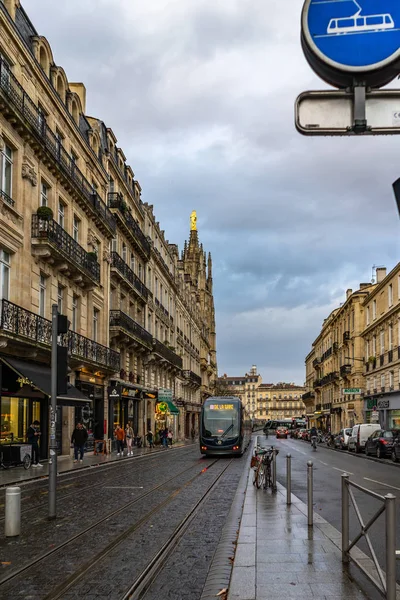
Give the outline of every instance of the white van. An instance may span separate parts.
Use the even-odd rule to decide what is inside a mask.
[[[348,440],[348,450],[351,451],[360,452],[365,449],[366,440],[377,430],[381,429],[381,426],[376,423],[374,424],[358,424],[353,427],[352,432]]]

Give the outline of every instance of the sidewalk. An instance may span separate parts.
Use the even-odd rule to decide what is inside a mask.
[[[94,455],[93,452],[88,452],[84,457],[83,463],[74,463],[71,449],[71,456],[59,456],[57,459],[57,470],[59,475],[65,473],[99,466],[118,461],[119,462],[128,460],[149,454],[155,454],[163,452],[167,452],[175,448],[193,444],[193,441],[178,441],[173,444],[172,448],[165,449],[161,446],[157,446],[153,449],[133,446],[133,456],[129,456],[120,457],[114,452],[108,455]],[[49,470],[48,460],[42,461],[43,467],[39,468],[30,467],[29,469],[25,469],[21,466],[5,470],[0,468],[0,489],[14,484],[17,485],[28,483],[48,476]],[[195,444],[199,443],[196,440]]]
[[[227,600],[253,600],[305,598],[358,600],[372,598],[361,590],[341,561],[340,542],[340,533],[321,517],[314,513],[314,527],[307,527],[307,506],[292,494],[292,506],[286,506],[286,489],[279,485],[276,493],[272,494],[271,490],[257,490],[253,483],[253,470],[249,471],[243,511]],[[363,581],[362,575],[356,575],[356,567],[351,567],[351,574]]]

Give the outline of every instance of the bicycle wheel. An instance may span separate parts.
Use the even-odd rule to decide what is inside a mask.
[[[256,485],[258,489],[259,489],[264,486],[265,476],[265,467],[262,462],[260,464],[257,470],[257,476]]]

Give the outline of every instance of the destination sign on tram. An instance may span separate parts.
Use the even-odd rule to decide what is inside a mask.
[[[232,404],[210,404],[209,406],[209,410],[221,411],[222,410],[234,410],[234,405]]]

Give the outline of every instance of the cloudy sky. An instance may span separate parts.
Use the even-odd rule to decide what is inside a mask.
[[[326,88],[307,65],[299,43],[301,0],[144,0],[26,0],[22,3],[37,30],[50,41],[57,64],[63,66],[70,81],[83,81],[87,89],[87,113],[102,119],[113,129],[143,189],[143,201],[154,204],[156,215],[171,242],[181,245],[188,236],[190,211],[197,209],[200,239],[213,256],[219,372],[241,376],[255,363],[265,382],[292,381],[301,384],[305,380],[304,360],[327,314],[345,298],[345,290],[371,280],[373,264],[392,268],[399,259],[399,221],[390,184],[400,176],[400,138],[304,138],[297,133],[292,120],[295,97],[304,90]]]

